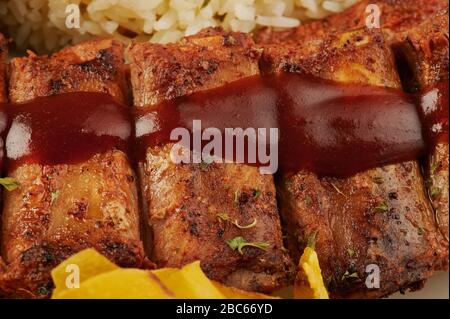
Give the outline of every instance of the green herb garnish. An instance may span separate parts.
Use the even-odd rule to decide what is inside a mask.
[[[256,226],[257,222],[256,218],[255,220],[254,218],[253,222],[247,225],[243,226],[239,225],[237,220],[236,220],[233,222],[232,223],[237,227],[241,229],[246,229],[251,228],[255,226]]]
[[[313,232],[308,236],[307,241],[307,247],[314,249],[315,249],[316,240],[317,230]]]
[[[345,197],[347,197],[335,184],[331,182],[332,183],[330,183],[335,190],[340,194]]]
[[[239,254],[243,254],[242,249],[247,246],[252,247],[259,248],[257,249],[268,250],[266,249],[270,246],[268,243],[262,242],[246,242],[246,240],[242,237],[239,236],[232,239],[227,240],[226,242],[233,251],[238,250]]]
[[[384,181],[383,177],[379,176],[375,176],[377,177],[373,177],[373,181],[377,184],[382,184]]]
[[[431,165],[430,172],[432,176],[435,172],[440,166],[440,162],[435,162],[437,163],[434,163]]]
[[[19,186],[19,184],[14,178],[10,177],[3,177],[5,178],[0,178],[0,183],[6,190],[11,191],[12,191],[18,188]]]
[[[418,232],[417,232],[419,236],[422,236],[425,232],[423,228],[421,227],[419,227],[418,230]]]
[[[246,229],[254,227],[257,223],[257,221],[255,218],[253,222],[247,225],[243,226],[239,224],[237,220],[232,221],[228,214],[224,213],[220,213],[216,215],[218,218],[224,221],[230,221],[232,224],[241,229]]]
[[[41,287],[38,287],[37,291],[36,289],[37,294],[42,295],[47,295],[51,292],[48,288],[44,286],[39,286]]]
[[[348,247],[347,252],[350,258],[354,256],[355,255],[355,251],[351,248],[349,248]]]
[[[374,208],[375,212],[386,212],[390,209],[389,208],[386,202],[382,201],[379,205]]]
[[[430,192],[430,196],[432,200],[436,199],[441,192],[441,188],[434,186],[432,188],[431,186]]]
[[[216,216],[220,219],[224,221],[228,221],[230,219],[228,214],[224,213],[218,213]]]
[[[200,164],[199,163],[200,170],[205,171],[206,171],[211,163],[209,162],[205,162],[207,161],[202,160]]]
[[[57,191],[51,192],[51,204],[55,203],[54,202],[59,196],[60,191],[58,189]]]
[[[256,199],[261,195],[261,190],[255,189],[254,188],[253,194],[253,198]]]
[[[349,271],[346,271],[343,275],[341,279],[343,282],[346,279],[355,278],[359,278],[359,276],[357,272],[350,273]]]

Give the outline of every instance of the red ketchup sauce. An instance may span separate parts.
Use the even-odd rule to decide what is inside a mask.
[[[70,93],[45,97],[40,97],[24,103],[2,105],[3,117],[0,117],[4,122],[6,116],[8,120],[3,133],[4,148],[6,152],[6,169],[12,169],[23,163],[37,163],[45,165],[70,164],[78,163],[87,160],[96,154],[113,149],[119,149],[127,152],[134,134],[129,107],[118,102],[108,94],[98,93],[81,92],[79,93]]]
[[[439,82],[435,85],[424,90],[418,97],[419,112],[425,133],[424,134],[426,138],[427,145],[430,150],[438,143],[448,143],[448,126],[449,116],[448,87],[448,79]]]
[[[418,158],[424,153],[425,145],[421,122],[413,96],[409,96],[398,90],[356,84],[348,85],[304,75],[286,73],[282,75],[246,78],[216,89],[196,93],[178,98],[139,110],[136,115],[137,119],[147,119],[147,134],[139,134],[137,141],[139,156],[142,157],[146,147],[168,142],[171,130],[176,127],[183,127],[192,130],[192,119],[201,119],[203,127],[214,127],[223,131],[229,127],[280,128],[279,149],[279,168],[283,171],[311,170],[320,175],[347,176],[375,166]]]
[[[145,150],[149,147],[171,142],[170,133],[175,128],[185,128],[191,132],[193,120],[201,120],[202,128],[215,127],[222,133],[227,128],[278,128],[280,133],[278,144],[279,171],[288,172],[303,169],[310,170],[320,175],[346,176],[380,165],[414,159],[426,154],[427,145],[435,141],[448,140],[448,81],[439,84],[423,93],[420,97],[405,94],[398,90],[355,84],[347,85],[300,74],[281,74],[281,75],[249,77],[215,89],[199,92],[135,110],[116,101],[105,93],[72,93],[34,99],[27,103],[0,105],[0,127],[6,152],[6,164],[9,170],[22,163],[59,164],[70,164],[84,161],[99,153],[112,149],[122,150],[138,161],[144,160]],[[226,134],[222,134],[224,144]]]

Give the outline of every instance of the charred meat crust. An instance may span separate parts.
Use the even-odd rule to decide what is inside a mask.
[[[292,263],[284,253],[275,196],[278,190],[281,213],[288,230],[288,245],[296,261],[308,238],[314,234],[323,272],[333,297],[382,297],[398,290],[418,288],[448,257],[448,191],[447,201],[447,246],[443,245],[427,200],[418,164],[414,161],[372,169],[347,179],[320,178],[308,172],[282,176],[275,187],[271,176],[262,176],[253,168],[242,165],[171,165],[168,157],[170,145],[148,149],[146,161],[140,168],[141,181],[148,214],[145,219],[150,226],[151,255],[159,266],[179,266],[199,258],[209,277],[240,288],[267,292],[286,285],[292,273]],[[365,1],[344,13],[261,41],[273,43],[280,39],[289,43],[282,45],[255,45],[245,34],[225,33],[218,29],[208,29],[195,36],[185,38],[178,45],[133,44],[130,50],[134,105],[140,107],[198,91],[210,89],[259,72],[284,72],[311,73],[320,77],[345,82],[356,82],[391,87],[400,86],[389,44],[399,45],[399,51],[417,55],[412,59],[419,85],[425,86],[448,75],[448,33],[439,32],[441,19],[422,25],[432,40],[423,40],[418,31],[406,32],[414,24],[430,16],[444,1],[418,1],[426,7],[422,10],[409,10],[409,1],[378,1],[384,11],[386,32],[362,30],[361,9]],[[124,154],[118,151],[111,151],[80,165],[49,167],[26,165],[10,173],[20,181],[22,190],[6,195],[3,232],[3,254],[9,263],[8,272],[0,275],[0,287],[11,296],[22,297],[47,296],[52,286],[48,271],[70,255],[86,247],[94,247],[121,266],[140,266],[143,261],[137,213],[137,199],[134,175]],[[35,97],[78,91],[106,92],[122,101],[126,101],[126,76],[121,45],[111,40],[98,40],[66,49],[50,57],[17,58],[11,62],[10,99],[17,102]],[[64,182],[75,179],[83,184],[103,176],[94,185],[111,191],[101,193],[92,206],[92,198],[75,200],[64,194]],[[264,241],[272,244],[268,252],[248,247],[241,256],[225,245],[225,240],[241,235],[249,241]],[[367,291],[364,281],[366,265],[374,263],[382,270],[382,289]],[[256,218],[259,226],[243,231],[217,218],[225,209],[231,218],[250,222]],[[92,222],[91,216],[104,208],[113,210],[104,220]],[[447,179],[435,182],[448,186],[448,144],[446,166],[439,166],[439,173],[447,172]],[[53,217],[53,208],[68,216],[70,223]],[[125,207],[125,219],[118,218],[118,207]],[[119,203],[105,208],[111,199],[118,199]],[[0,64],[0,85],[3,78],[4,64]],[[28,217],[20,221],[13,211]],[[0,37],[0,55],[5,55]],[[340,34],[343,29],[355,31]],[[85,232],[87,237],[73,235]],[[101,209],[89,210],[96,205]],[[440,198],[438,205],[446,202]]]
[[[179,267],[194,260],[200,260],[203,269],[209,277],[232,286],[255,291],[270,292],[285,285],[292,276],[293,266],[283,248],[282,236],[276,202],[273,178],[269,175],[261,175],[256,167],[236,164],[211,164],[206,167],[196,164],[174,165],[169,158],[172,144],[147,149],[146,160],[141,166],[140,174],[144,199],[148,212],[145,217],[151,229],[153,245],[151,251],[152,260],[160,266]],[[257,74],[260,50],[254,48],[251,40],[247,35],[232,33],[222,33],[216,29],[209,29],[196,36],[186,38],[178,45],[135,44],[130,49],[132,86],[135,106],[139,107],[160,102],[166,99],[202,90],[210,89],[241,78]],[[245,248],[242,255],[230,248],[225,241],[241,235],[249,242],[265,242],[271,244],[269,249]],[[248,224],[257,219],[256,226],[242,231],[231,223],[219,219],[216,215],[224,213],[244,224]]]
[[[407,69],[405,73],[410,77],[405,76],[403,82],[405,90],[413,92],[427,89],[441,81],[448,81],[449,65],[449,32],[448,9],[439,13],[434,17],[406,33],[403,41],[398,43],[394,48],[399,59],[405,62]],[[449,182],[448,176],[449,172],[449,152],[448,142],[439,142],[424,163],[424,171],[427,181],[426,185],[429,197],[435,212],[436,218],[439,228],[445,239],[444,246],[448,252],[449,226],[449,192],[448,188]]]
[[[418,26],[402,34],[402,40],[393,46],[396,54],[408,64],[408,68],[412,73],[415,83],[406,82],[404,85],[405,90],[412,92],[425,89],[442,80],[448,80],[449,64],[449,32],[448,9],[441,11],[430,19],[424,22]]]
[[[360,29],[338,35],[330,35],[320,40],[316,39],[304,42],[301,46],[295,44],[277,45],[259,45],[264,50],[260,62],[260,67],[263,73],[271,73],[280,71],[312,74],[322,78],[344,82],[357,82],[380,86],[393,87],[400,87],[400,82],[398,76],[395,72],[395,61],[390,50],[386,45],[383,32],[376,30]]]
[[[376,4],[380,10],[380,27],[387,32],[387,36],[386,40],[389,42],[396,42],[401,39],[401,33],[410,29],[433,16],[437,12],[448,7],[448,0],[363,0],[342,12],[286,31],[275,31],[270,28],[263,29],[256,36],[257,43],[299,43],[312,39],[320,39],[332,34],[336,34],[349,31],[360,28],[366,27],[366,19],[369,15],[366,11],[368,4]]]
[[[7,102],[7,93],[6,95],[7,79],[6,69],[7,67],[7,43],[3,35],[0,32],[0,105]],[[0,273],[4,272],[6,267],[1,255],[0,253]],[[3,144],[3,140],[1,144],[2,149],[0,151],[4,155]],[[0,228],[2,224],[1,217],[2,215],[0,211]],[[0,197],[0,208],[2,207],[2,201]],[[2,292],[0,288],[0,299],[2,296]],[[3,191],[4,190],[0,190],[0,196],[2,195]],[[1,248],[2,241],[0,237],[0,246]]]
[[[7,96],[6,92],[7,82],[7,59],[8,51],[7,42],[3,35],[0,32],[0,103],[4,103],[7,102]]]
[[[140,237],[138,201],[135,176],[126,154],[117,149],[96,155],[88,161],[71,165],[53,165],[26,164],[6,173],[18,181],[20,188],[4,194],[2,241],[3,256],[7,264],[7,271],[0,275],[0,286],[10,297],[46,297],[51,291],[52,284],[50,270],[73,253],[87,247],[93,247],[119,265],[133,267],[141,266],[145,258]],[[83,43],[63,50],[50,57],[40,57],[33,55],[27,58],[16,58],[11,63],[10,98],[11,102],[20,102],[37,97],[76,91],[106,92],[121,101],[125,100],[126,71],[123,62],[123,46],[112,40],[97,40]]]
[[[126,77],[126,70],[123,59],[123,45],[113,40],[106,39],[88,41],[81,44],[66,48],[51,56],[37,56],[31,53],[29,57],[12,59],[11,63],[10,88],[10,101],[18,102],[28,100],[34,97],[81,91],[86,92],[102,92],[107,93],[121,101],[126,101],[127,84]]]
[[[415,161],[375,168],[345,179],[318,177],[308,171],[280,177],[277,186],[281,215],[287,227],[288,246],[296,261],[310,237],[316,236],[316,248],[324,276],[333,297],[382,297],[407,288],[415,288],[432,275],[434,270],[446,254],[439,244],[440,239],[429,203],[426,197],[419,165]],[[379,31],[356,30],[338,35],[334,35],[328,40],[306,44],[304,52],[286,46],[277,50],[274,45],[263,51],[262,68],[267,72],[286,72],[311,73],[329,79],[349,83],[366,83],[379,86],[400,87],[400,82],[395,70],[394,56],[384,41],[383,34]],[[365,285],[366,267],[369,263],[377,265],[381,272],[381,289],[367,289]],[[319,48],[314,50],[314,44]]]
[[[7,266],[7,271],[2,278],[2,289],[7,297],[22,298],[42,298],[48,296],[54,287],[50,275],[49,271],[55,267],[68,257],[88,247],[93,248],[101,252],[108,258],[121,265],[131,267],[142,264],[141,256],[142,255],[140,243],[124,242],[122,238],[114,238],[109,234],[105,234],[101,240],[92,244],[92,240],[86,241],[82,240],[79,236],[76,238],[67,238],[63,241],[53,239],[40,241],[21,253],[20,257]]]
[[[246,35],[239,33],[226,33],[220,34],[218,29],[209,29],[194,36],[185,38],[178,44],[172,44],[162,45],[158,44],[146,45],[135,43],[129,48],[128,53],[133,63],[132,76],[132,88],[135,106],[140,106],[156,104],[162,101],[191,93],[201,89],[205,90],[223,85],[229,82],[258,72],[256,61],[260,54],[259,50],[255,49],[252,40]]]
[[[230,285],[257,291],[270,291],[283,285],[290,270],[290,264],[282,249],[282,242],[279,218],[276,206],[275,189],[271,176],[260,175],[257,171],[244,165],[230,164],[210,164],[206,169],[198,165],[181,165],[171,164],[168,156],[171,145],[167,145],[162,148],[155,148],[147,151],[147,162],[143,173],[146,189],[145,199],[148,201],[149,213],[148,219],[154,233],[154,245],[152,251],[152,260],[160,266],[179,267],[189,262],[199,259],[205,272],[212,278],[226,283]],[[241,235],[249,242],[265,242],[270,244],[270,248],[266,251],[251,248],[243,250],[243,255],[231,250],[225,241]],[[220,220],[217,215],[227,213],[231,220],[238,220],[240,224],[247,225],[257,220],[256,226],[242,231],[229,222]]]

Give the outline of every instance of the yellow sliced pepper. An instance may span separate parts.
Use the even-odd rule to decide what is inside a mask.
[[[300,259],[299,264],[299,271],[296,277],[294,285],[294,298],[303,299],[329,299],[328,293],[324,284],[318,259],[317,254],[313,248],[306,247]]]
[[[174,268],[164,268],[150,271],[137,269],[121,269],[93,249],[86,249],[69,258],[54,269],[51,274],[56,287],[51,298],[67,299],[76,298],[132,298],[136,299],[141,298],[253,298],[272,298],[265,295],[228,287],[208,279],[201,269],[199,260],[187,265],[180,269]],[[74,288],[74,271],[79,271],[77,280],[79,284]]]

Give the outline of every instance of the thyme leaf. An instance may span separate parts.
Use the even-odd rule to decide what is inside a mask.
[[[256,226],[257,222],[256,218],[255,218],[252,223],[251,223],[247,225],[241,226],[243,225],[239,225],[238,221],[236,220],[233,222],[232,223],[237,227],[241,229],[246,229],[251,228],[255,226]]]
[[[3,177],[5,178],[0,178],[0,185],[2,185],[6,190],[11,191],[12,191],[18,188],[19,186],[19,184],[14,178],[10,177]]]
[[[438,186],[435,186],[431,187],[430,191],[430,195],[431,199],[436,199],[441,192],[441,188],[437,187]]]
[[[239,236],[228,240],[226,242],[230,248],[234,251],[237,250],[240,254],[244,254],[243,253],[242,249],[245,247],[253,247],[264,250],[267,250],[270,245],[268,243],[262,242],[247,242],[243,237]]]
[[[382,184],[384,181],[383,177],[379,176],[375,176],[377,177],[373,177],[373,181],[377,184]]]
[[[313,232],[308,236],[307,241],[307,247],[314,249],[315,249],[316,240],[317,230]]]
[[[256,199],[261,195],[261,190],[257,189],[254,189],[253,194],[253,198]]]
[[[390,209],[389,208],[386,202],[384,201],[380,203],[374,208],[374,211],[380,213],[386,212]]]
[[[218,213],[216,216],[220,219],[224,221],[228,221],[230,218],[228,214],[224,213]]]
[[[254,227],[257,223],[256,217],[253,221],[253,222],[247,225],[240,225],[238,221],[237,220],[231,221],[231,219],[228,214],[224,213],[220,213],[216,215],[218,218],[224,221],[229,221],[238,228],[242,229],[246,229]]]
[[[436,162],[432,164],[430,168],[430,172],[432,176],[440,166],[440,162]]]
[[[425,230],[421,227],[419,227],[417,232],[419,236],[422,236],[425,232]]]
[[[351,248],[349,248],[348,247],[347,252],[350,258],[354,256],[355,255],[355,251]]]
[[[208,168],[211,163],[212,162],[209,162],[202,160],[200,164],[199,163],[200,170],[205,171],[207,171]]]
[[[357,272],[355,272],[351,273],[347,270],[343,275],[341,279],[341,281],[343,281],[347,279],[354,278],[359,278],[359,276]]]
[[[55,200],[59,197],[60,192],[58,189],[57,191],[51,192],[51,204],[53,204]]]
[[[331,182],[332,183],[330,183],[335,190],[340,194],[345,197],[347,197],[335,184]]]

